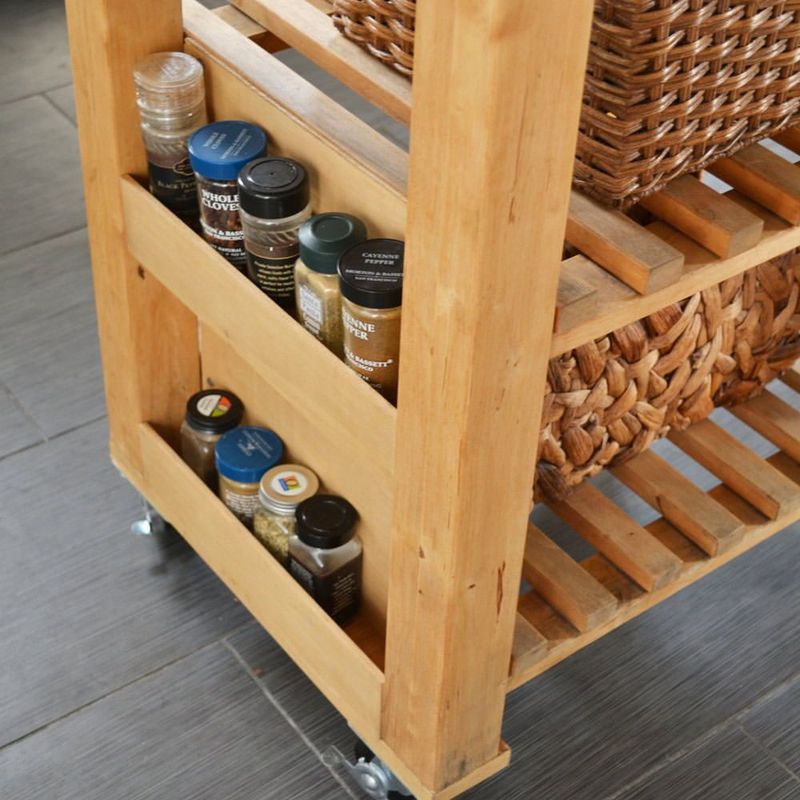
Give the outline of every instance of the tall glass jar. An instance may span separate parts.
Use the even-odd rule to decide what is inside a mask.
[[[298,318],[302,325],[339,357],[343,358],[343,333],[341,315],[341,299],[337,269],[338,260],[343,252],[366,239],[366,227],[362,221],[348,214],[332,212],[316,215],[304,223],[299,232],[299,258],[295,267],[295,281]]]
[[[401,241],[389,239],[373,239],[355,246],[341,256],[338,269],[342,296],[342,315],[344,331],[344,362],[391,402],[395,402],[398,388],[404,245]]]
[[[134,70],[134,80],[142,134],[147,152],[149,168],[150,190],[160,201],[192,227],[197,227],[198,208],[194,175],[188,157],[187,143],[190,135],[207,121],[203,70],[202,63],[184,52],[165,52],[153,54],[138,62]]]
[[[181,427],[182,458],[192,469],[212,489],[216,487],[217,477],[215,459],[215,450],[216,444],[224,433],[238,426],[244,413],[243,402],[234,393],[221,389],[209,389],[197,393],[191,396],[187,403],[186,415]]]
[[[297,529],[289,543],[289,568],[292,575],[333,619],[340,624],[346,624],[359,610],[361,599],[362,561],[362,544],[354,535],[357,513],[351,504],[343,498],[331,495],[317,495],[300,504],[297,509]]]
[[[278,465],[264,474],[260,483],[259,497],[260,505],[254,514],[254,533],[276,559],[288,568],[289,537],[296,532],[296,509],[301,502],[315,495],[319,488],[319,480],[311,470],[301,465]]]
[[[267,147],[267,135],[259,126],[242,121],[226,120],[208,124],[194,132],[188,142],[188,150],[197,185],[201,229],[205,240],[231,263],[244,273],[246,265],[246,253],[244,247],[244,237],[239,212],[239,198],[237,180],[240,171],[250,161],[264,155]]]
[[[247,271],[250,278],[269,297],[290,313],[294,312],[295,302],[294,267],[299,254],[298,229],[311,215],[310,192],[307,174],[303,166],[297,162],[286,158],[270,157],[254,160],[244,167],[239,176],[240,215],[242,220],[247,258]]]

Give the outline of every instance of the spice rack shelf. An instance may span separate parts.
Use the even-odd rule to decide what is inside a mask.
[[[67,1],[113,461],[174,525],[419,800],[449,800],[507,766],[512,753],[499,737],[505,694],[800,518],[800,412],[768,393],[734,412],[780,450],[763,460],[709,421],[674,436],[673,443],[720,478],[720,485],[706,493],[651,452],[615,469],[616,476],[663,516],[642,528],[590,482],[553,508],[597,553],[578,563],[527,518],[547,359],[800,245],[800,168],[757,145],[713,166],[734,190],[718,195],[695,177],[684,177],[628,215],[606,209],[569,190],[571,139],[575,134],[593,0],[581,0],[546,11],[519,0],[496,12],[489,3],[459,23],[478,37],[483,14],[502,32],[486,44],[500,49],[487,66],[473,63],[439,3],[419,4],[430,33],[418,41],[412,158],[271,56],[288,43],[400,120],[411,119],[410,83],[378,63],[333,30],[327,0],[239,0],[213,13],[192,0]],[[146,167],[133,100],[131,65],[148,52],[182,48],[204,62],[210,116],[255,121],[270,133],[270,153],[298,158],[310,169],[313,206],[362,216],[372,235],[408,239],[400,399],[396,409],[369,388],[141,186]],[[327,488],[349,498],[360,512],[364,559],[364,609],[344,630],[333,623],[179,458],[175,443],[187,396],[207,385],[228,387],[244,400],[249,422],[268,424],[287,441],[289,458],[312,467]],[[486,476],[503,475],[503,504],[487,485]],[[800,134],[789,130],[779,141],[800,154]],[[459,98],[460,115],[441,105],[440,91]],[[522,96],[551,111],[544,127]],[[443,69],[449,58],[465,65],[463,75]],[[800,373],[784,375],[786,385],[800,392]],[[547,59],[554,48],[575,58]]]

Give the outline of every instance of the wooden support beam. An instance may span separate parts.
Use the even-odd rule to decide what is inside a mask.
[[[257,22],[233,6],[228,4],[213,9],[213,13],[239,33],[269,52],[273,53],[288,49],[289,45],[269,31]]]
[[[775,445],[794,460],[800,462],[800,412],[768,391],[744,404],[730,408],[732,413]]]
[[[419,3],[409,186],[409,215],[397,440],[395,508],[389,602],[383,738],[430,788],[438,791],[497,757],[514,628],[538,432],[560,265],[593,1],[579,0],[554,6],[543,0],[487,0],[458,6],[458,25],[453,24],[452,3]],[[569,58],[552,58],[554,52],[571,54]]]
[[[196,319],[181,303],[135,262],[126,249],[119,176],[126,173],[146,175],[146,157],[140,134],[132,76],[133,65],[152,52],[182,49],[183,37],[180,0],[94,0],[67,0],[66,7],[72,54],[72,63],[98,321],[109,422],[112,458],[124,472],[141,472],[142,458],[137,423],[148,421],[162,430],[176,432],[185,413],[186,398],[201,386]]]
[[[665,188],[641,201],[641,205],[663,220],[684,233],[720,257],[727,258],[745,251],[754,246],[760,241],[764,226],[763,221],[724,195],[720,194],[690,175],[685,175],[668,184]]]

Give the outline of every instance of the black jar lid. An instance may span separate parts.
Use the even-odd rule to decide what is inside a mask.
[[[297,534],[301,541],[311,547],[323,549],[332,549],[346,544],[352,537],[354,527],[358,517],[356,510],[347,500],[339,496],[320,494],[303,501],[298,505],[296,510]]]
[[[339,260],[338,271],[340,278],[340,289],[343,296],[354,303],[369,308],[381,309],[401,306],[402,297],[404,242],[393,239],[371,239],[356,245],[343,253]]]
[[[262,219],[281,219],[293,216],[301,211],[308,205],[310,197],[309,181],[305,168],[298,162],[291,159],[278,157],[263,157],[250,162],[243,167],[238,178],[240,206],[245,212]]]
[[[348,214],[336,212],[329,212],[313,216],[301,226],[298,233],[300,258],[308,267],[317,272],[325,274],[336,274],[339,257],[353,246],[364,241],[367,236],[366,226],[360,219]]]
[[[221,434],[238,426],[241,421],[244,411],[244,406],[241,400],[232,392],[222,389],[207,389],[192,395],[187,402],[186,419],[191,428],[198,431],[215,434]]]

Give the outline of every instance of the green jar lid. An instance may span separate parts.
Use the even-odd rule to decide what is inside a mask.
[[[356,217],[345,213],[332,212],[316,215],[304,223],[298,231],[300,259],[312,270],[326,274],[336,274],[339,257],[348,249],[366,240],[367,234],[365,224]]]

